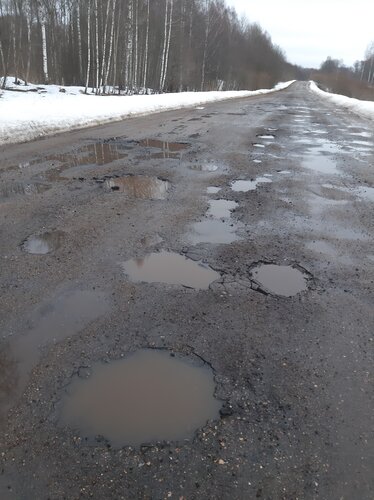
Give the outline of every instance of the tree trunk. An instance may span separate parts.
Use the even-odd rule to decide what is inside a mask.
[[[148,56],[149,34],[149,30],[150,10],[150,0],[147,0],[147,21],[146,25],[145,46],[144,64],[143,81],[143,87],[145,90],[146,86],[147,79],[148,63]]]
[[[85,93],[87,94],[89,82],[90,73],[91,65],[91,0],[88,0],[88,8],[87,29],[87,67],[86,80]]]

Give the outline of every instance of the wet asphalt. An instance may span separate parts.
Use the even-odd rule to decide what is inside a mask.
[[[373,219],[374,187],[374,136],[371,122],[321,100],[302,81],[281,92],[144,117],[0,149],[0,261],[1,275],[0,428],[0,499],[134,499],[372,499],[374,495],[373,383],[374,281]],[[194,437],[173,441],[153,441],[137,446],[115,446],[102,435],[91,435],[61,422],[62,402],[74,380],[87,377],[98,362],[109,363],[143,348],[161,348],[178,356],[197,357],[215,372],[215,397],[223,403],[219,417],[196,430]],[[214,270],[220,277],[205,287],[188,285],[130,280],[124,263],[159,252],[175,252]],[[262,264],[289,266],[303,275],[306,287],[292,296],[283,296],[255,280],[256,270]],[[215,205],[210,200],[226,200],[236,203]],[[127,178],[131,175],[141,177],[140,185]]]

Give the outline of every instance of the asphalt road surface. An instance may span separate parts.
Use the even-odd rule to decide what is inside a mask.
[[[0,199],[1,333],[0,376],[1,434],[0,498],[5,499],[252,499],[372,499],[374,495],[373,383],[374,309],[373,291],[374,269],[373,230],[374,185],[373,123],[325,102],[300,82],[281,92],[134,119],[25,144],[0,149]],[[130,445],[110,439],[112,417],[101,432],[92,432],[84,418],[80,425],[70,424],[62,417],[75,383],[91,381],[99,366],[111,367],[134,352],[152,348],[171,355],[175,360],[214,372],[214,402],[219,402],[220,412],[176,440],[159,437]],[[120,406],[134,406],[114,383],[110,391]],[[166,401],[150,390],[169,415],[180,403]],[[104,406],[99,399],[91,416]],[[134,394],[141,389],[135,380]]]

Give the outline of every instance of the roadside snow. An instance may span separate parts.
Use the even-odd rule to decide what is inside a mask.
[[[106,96],[84,95],[82,87],[67,87],[61,92],[60,87],[55,85],[41,86],[32,85],[26,86],[12,86],[16,91],[5,90],[0,93],[0,145],[27,141],[59,132],[72,130],[124,119],[129,117],[145,115],[164,111],[197,106],[202,104],[235,98],[254,96],[284,89],[294,82],[279,83],[272,89],[265,89],[253,91],[192,92],[152,95],[114,96]],[[13,78],[9,77],[7,83],[11,84]]]
[[[320,90],[314,81],[310,81],[310,89],[324,98],[328,100],[333,103],[338,105],[361,116],[374,120],[374,101],[365,101],[347,97],[342,95],[328,93]]]

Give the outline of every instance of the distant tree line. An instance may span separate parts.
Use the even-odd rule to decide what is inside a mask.
[[[356,61],[352,67],[345,66],[341,60],[335,59],[328,57],[321,65],[319,71],[312,71],[310,77],[317,82],[324,88],[333,92],[342,94],[351,97],[355,97],[361,99],[374,100],[374,41],[368,45],[364,60],[360,61]]]
[[[64,85],[81,85],[97,93],[114,92],[138,92],[147,88],[162,92],[169,91],[230,89],[269,87],[284,77],[292,77],[292,67],[286,61],[281,49],[273,44],[269,35],[257,24],[252,24],[245,20],[239,20],[235,11],[227,7],[224,0],[0,0],[0,74],[14,76],[23,80]]]

